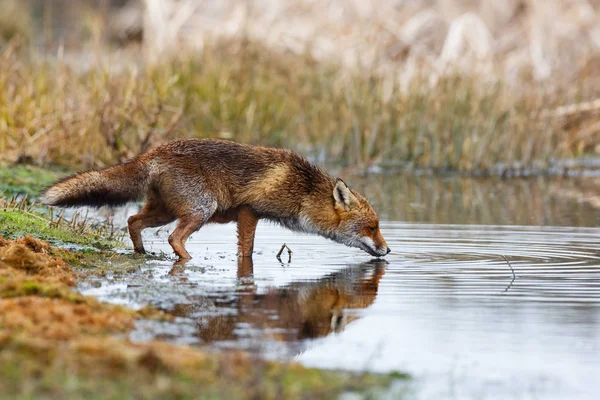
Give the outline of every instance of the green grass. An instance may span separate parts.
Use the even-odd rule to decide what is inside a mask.
[[[9,238],[16,238],[28,235],[57,244],[67,244],[91,247],[98,249],[107,249],[122,248],[121,233],[116,232],[105,223],[97,223],[76,213],[68,220],[64,218],[62,210],[58,209],[54,210],[33,201],[41,192],[45,188],[67,173],[29,165],[12,165],[2,164],[0,168],[0,235]]]
[[[34,203],[27,210],[20,207],[6,207],[2,209],[0,202],[0,237],[11,238],[18,238],[30,235],[36,238],[47,241],[56,246],[82,246],[82,248],[70,251],[61,251],[60,255],[70,265],[77,268],[80,277],[91,275],[103,276],[108,273],[123,274],[138,270],[143,263],[149,260],[166,260],[168,255],[162,254],[122,254],[116,251],[124,248],[120,233],[113,232],[106,227],[100,226],[96,228],[89,225],[89,221],[82,220],[74,225],[69,222],[55,217],[50,220],[48,210],[40,212],[43,208]]]
[[[16,238],[31,235],[37,238],[51,242],[53,244],[72,244],[84,246],[88,246],[103,249],[111,249],[123,247],[123,243],[117,237],[107,237],[104,232],[89,229],[85,232],[79,229],[73,228],[67,223],[57,224],[43,215],[34,212],[14,209],[4,209],[0,208],[0,235],[9,238]]]
[[[56,170],[52,170],[31,165],[0,165],[0,194],[5,197],[10,197],[14,195],[24,195],[30,198],[34,198],[40,194],[42,190],[66,174]]]

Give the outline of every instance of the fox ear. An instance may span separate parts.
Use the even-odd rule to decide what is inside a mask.
[[[336,204],[342,206],[345,211],[349,211],[353,205],[357,202],[357,199],[343,180],[339,178],[336,179],[336,184],[333,191],[333,196],[335,200]]]

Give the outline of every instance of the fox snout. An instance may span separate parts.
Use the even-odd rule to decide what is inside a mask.
[[[375,251],[371,249],[365,249],[365,251],[373,256],[377,257],[381,257],[386,255],[390,253],[391,251],[392,250],[388,247],[384,247],[386,248],[382,248]]]
[[[368,253],[373,256],[379,257],[384,256],[390,253],[391,249],[388,247],[386,242],[384,240],[380,245],[376,245],[374,240],[367,236],[365,236],[360,239],[361,246],[358,246]]]

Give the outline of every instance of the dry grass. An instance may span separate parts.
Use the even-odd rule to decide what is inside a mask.
[[[351,2],[336,0],[323,4],[314,0],[270,1],[227,0],[222,2],[154,0],[133,2],[118,14],[105,14],[91,3],[73,12],[64,0],[51,0],[46,8],[57,19],[76,25],[69,37],[77,36],[80,41],[52,43],[50,17],[43,18],[43,40],[50,54],[30,53],[18,38],[28,34],[5,34],[4,38],[17,37],[0,48],[0,152],[5,160],[30,159],[41,165],[53,163],[79,167],[101,167],[133,156],[173,137],[223,137],[245,142],[292,147],[320,162],[356,168],[385,167],[500,174],[515,170],[531,173],[547,173],[551,160],[599,154],[600,133],[599,62],[600,3],[596,0],[558,1],[511,0],[503,2],[448,0]],[[143,48],[108,52],[103,38],[120,33],[107,31],[133,28],[145,32]],[[11,8],[14,15],[28,14],[23,4]],[[130,24],[120,28],[107,22],[125,20]],[[81,14],[80,23],[74,21],[74,12]]]
[[[582,111],[576,107],[572,113],[554,113],[555,107],[591,98],[592,86],[585,87],[587,76],[581,76],[580,91],[571,87],[541,87],[530,81],[516,88],[483,76],[450,74],[433,79],[424,73],[404,83],[367,71],[347,71],[333,64],[318,63],[309,56],[279,53],[253,42],[235,41],[207,47],[199,57],[187,56],[152,66],[126,65],[116,68],[100,64],[85,71],[76,71],[60,62],[27,57],[15,42],[0,52],[0,152],[5,159],[13,160],[26,156],[41,164],[51,163],[81,167],[101,167],[136,155],[152,146],[175,137],[223,137],[243,142],[292,147],[320,162],[362,168],[377,166],[447,171],[503,173],[508,169],[534,168],[543,172],[551,159],[593,154],[598,137],[598,112],[593,105]]]

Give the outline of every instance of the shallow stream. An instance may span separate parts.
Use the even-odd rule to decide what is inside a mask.
[[[600,180],[593,178],[501,180],[419,176],[380,176],[373,178],[357,177],[346,180],[368,196],[382,217],[382,232],[393,252],[383,260],[374,260],[367,254],[315,236],[300,235],[266,223],[258,224],[254,262],[238,262],[234,225],[210,225],[192,235],[187,247],[194,259],[182,267],[170,261],[150,261],[130,274],[87,281],[81,285],[82,292],[108,301],[138,306],[150,303],[178,317],[171,323],[141,322],[131,336],[133,340],[159,339],[214,349],[241,348],[269,358],[298,361],[308,366],[361,370],[409,372],[415,378],[410,385],[410,398],[486,399],[490,398],[597,399],[600,393],[600,228]],[[144,233],[147,250],[171,252],[166,239],[173,226]],[[284,250],[280,262],[275,256],[284,242],[292,249],[291,261]],[[124,221],[126,210],[116,213]]]

